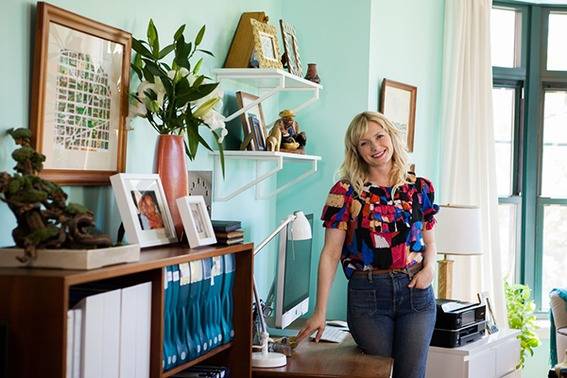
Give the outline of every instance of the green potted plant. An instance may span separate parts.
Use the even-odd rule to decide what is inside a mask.
[[[158,32],[151,18],[147,30],[147,41],[132,38],[132,46],[136,54],[131,66],[140,81],[136,92],[131,95],[130,116],[138,116],[146,118],[149,123],[159,134],[156,162],[157,172],[160,176],[171,211],[177,234],[181,236],[183,228],[175,200],[188,194],[187,184],[188,180],[184,157],[186,153],[191,160],[195,158],[199,145],[212,150],[201,134],[201,128],[209,130],[213,135],[220,152],[221,167],[224,175],[224,158],[222,141],[227,132],[222,115],[216,109],[222,105],[222,95],[217,89],[219,83],[213,82],[200,72],[203,61],[202,56],[195,64],[191,63],[197,53],[213,55],[211,52],[200,48],[205,32],[205,26],[201,27],[193,41],[187,42],[184,36],[185,24],[178,28],[173,37],[173,43],[160,47]]]
[[[506,303],[508,315],[508,324],[510,328],[520,330],[519,338],[521,350],[520,358],[520,362],[517,368],[523,368],[525,363],[526,352],[533,356],[533,349],[541,344],[535,332],[537,328],[535,323],[536,319],[534,314],[535,304],[531,298],[531,291],[528,286],[519,284],[511,284],[505,281],[505,289]]]

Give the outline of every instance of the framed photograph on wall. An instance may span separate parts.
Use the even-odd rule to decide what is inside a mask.
[[[254,52],[255,58],[258,62],[259,68],[283,68],[280,58],[281,56],[278,45],[277,32],[275,27],[267,23],[260,22],[254,19],[251,19],[252,30],[254,42]]]
[[[294,27],[292,25],[281,19],[280,20],[280,25],[282,37],[284,48],[284,52],[287,59],[287,68],[290,73],[299,77],[303,77],[303,71],[299,53],[298,45]]]
[[[379,111],[385,115],[402,133],[407,143],[407,148],[409,152],[413,152],[415,124],[416,110],[416,103],[417,87],[395,81],[384,79],[382,83],[380,98],[380,107]]]
[[[261,104],[258,104],[253,106],[242,114],[240,117],[242,124],[245,141],[250,134],[251,137],[250,142],[247,146],[247,150],[260,151],[266,151],[266,139],[267,135],[264,116]],[[237,102],[240,109],[247,107],[255,101],[259,99],[259,97],[249,93],[239,91],[235,93]]]
[[[178,242],[175,230],[160,178],[158,174],[118,174],[109,177],[127,237],[129,242],[139,244],[141,248]]]
[[[78,15],[43,2],[38,2],[32,84],[30,127],[32,131],[36,150],[46,156],[42,177],[66,185],[105,185],[109,183],[109,177],[124,170],[126,155],[126,134],[125,123],[128,112],[128,104],[131,40],[131,34],[121,30]]]
[[[212,225],[211,220],[207,211],[206,204],[203,196],[184,196],[176,200],[190,247],[193,248],[217,243]]]

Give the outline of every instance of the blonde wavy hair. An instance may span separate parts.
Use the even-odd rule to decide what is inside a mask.
[[[368,131],[368,122],[374,122],[381,126],[388,134],[391,139],[393,147],[392,164],[389,180],[393,183],[392,194],[392,199],[396,190],[401,186],[409,182],[407,173],[409,167],[407,150],[400,131],[382,114],[377,112],[366,111],[358,114],[353,118],[345,134],[345,155],[344,160],[338,171],[338,175],[341,180],[347,181],[353,186],[357,193],[361,193],[369,174],[368,165],[358,153],[358,144],[363,135]]]

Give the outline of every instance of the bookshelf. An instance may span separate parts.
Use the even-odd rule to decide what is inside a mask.
[[[253,244],[248,243],[222,247],[213,246],[194,249],[179,245],[146,249],[142,251],[140,261],[134,263],[122,264],[89,271],[79,271],[46,269],[0,268],[0,324],[7,325],[7,377],[65,377],[66,361],[66,325],[70,289],[75,285],[99,281],[110,281],[125,286],[152,281],[152,304],[150,362],[150,377],[155,378],[169,377],[193,365],[204,362],[227,366],[235,377],[251,377],[252,298]],[[222,345],[195,359],[164,372],[161,365],[163,344],[164,282],[163,267],[226,254],[234,254],[236,262],[234,289],[234,319],[235,337],[232,342]]]

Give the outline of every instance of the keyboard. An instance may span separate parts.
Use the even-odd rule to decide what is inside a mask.
[[[320,341],[331,342],[336,343],[340,343],[347,337],[349,333],[348,328],[335,327],[331,326],[326,326],[320,339]],[[315,339],[317,333],[316,332],[311,335],[311,339]]]

